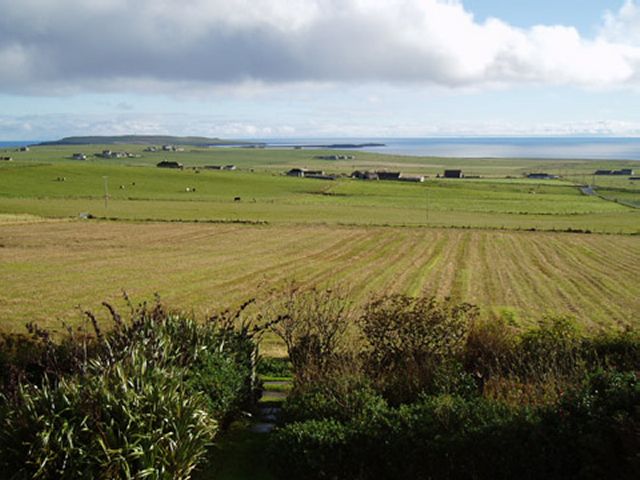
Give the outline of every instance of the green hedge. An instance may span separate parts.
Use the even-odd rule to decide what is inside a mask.
[[[640,461],[640,382],[634,373],[599,373],[590,378],[584,388],[566,397],[558,406],[532,409],[512,407],[479,397],[471,398],[444,395],[424,397],[415,403],[380,411],[368,421],[359,418],[352,421],[342,421],[329,417],[292,423],[279,430],[273,437],[270,452],[276,470],[282,478],[326,479],[513,479],[567,479],[636,478]]]

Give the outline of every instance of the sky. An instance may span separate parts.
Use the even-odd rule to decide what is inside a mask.
[[[491,0],[0,0],[0,140],[47,140],[72,135],[155,134],[196,135],[229,138],[318,137],[410,137],[456,135],[595,135],[640,136],[640,0],[539,0],[535,2]]]

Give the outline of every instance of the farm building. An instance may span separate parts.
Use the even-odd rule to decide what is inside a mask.
[[[184,151],[184,148],[175,146],[176,145],[163,145],[162,148],[163,151],[167,151],[180,152]]]
[[[325,172],[321,170],[310,170],[302,168],[294,168],[285,173],[289,176],[300,177],[305,177],[314,176],[316,177],[325,175]]]
[[[401,176],[401,172],[400,172],[399,172],[377,171],[376,173],[380,181],[381,180],[399,180]]]
[[[109,159],[110,158],[130,158],[134,156],[133,154],[130,154],[126,152],[117,152],[109,150],[104,150],[100,153],[95,155],[96,156]]]
[[[560,178],[556,175],[554,175],[546,173],[531,173],[527,175],[528,180],[529,179],[557,179]]]
[[[633,169],[627,168],[623,169],[617,170],[597,170],[593,173],[596,175],[633,175],[634,173]]]
[[[323,160],[351,160],[355,159],[355,156],[349,155],[325,155],[323,156],[317,156],[313,157],[316,159]]]
[[[180,163],[176,161],[169,161],[165,160],[160,162],[157,165],[157,167],[162,168],[183,169],[184,168],[183,164]]]
[[[302,168],[293,168],[286,173],[287,176],[298,177],[304,177],[307,170]]]
[[[351,174],[351,178],[365,180],[378,180],[379,178],[377,173],[368,171],[355,171]]]
[[[451,169],[449,170],[445,170],[444,173],[444,178],[464,178],[464,174],[463,174],[462,170],[456,169]]]

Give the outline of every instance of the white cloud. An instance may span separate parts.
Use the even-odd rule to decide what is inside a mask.
[[[144,91],[146,84],[163,91],[242,84],[274,86],[308,83],[416,82],[450,87],[483,88],[488,86],[521,84],[564,85],[606,88],[640,85],[640,6],[629,0],[616,12],[607,12],[598,38],[583,38],[574,27],[554,25],[520,29],[493,17],[481,23],[457,0],[93,0],[0,0],[0,91],[30,93],[82,91]]]
[[[625,0],[624,5],[616,12],[606,12],[604,19],[604,24],[601,30],[601,36],[608,41],[629,45],[640,46],[640,7],[632,0]]]

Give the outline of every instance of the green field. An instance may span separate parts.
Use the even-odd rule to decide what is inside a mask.
[[[141,146],[35,147],[29,152],[8,152],[15,160],[0,164],[0,328],[19,331],[27,320],[35,320],[57,328],[61,320],[76,321],[81,317],[76,307],[96,308],[102,300],[117,301],[123,288],[139,300],[157,292],[172,305],[204,312],[258,295],[293,278],[306,285],[339,283],[350,286],[353,298],[361,302],[374,293],[397,292],[449,295],[480,305],[486,316],[503,316],[524,326],[540,320],[544,314],[572,314],[589,328],[613,327],[637,323],[640,300],[640,210],[633,206],[640,194],[640,186],[626,179],[603,178],[596,195],[584,195],[579,188],[583,178],[595,169],[633,166],[633,162],[415,158],[356,153],[355,161],[321,161],[312,157],[336,152],[226,148],[148,153]],[[284,172],[293,166],[320,168],[333,173],[348,173],[355,169],[391,169],[430,175],[424,184],[341,179],[330,181],[285,177]],[[162,158],[175,159],[189,166],[236,164],[238,171],[167,170],[154,167]],[[74,161],[67,158],[76,150],[89,154],[107,149],[137,153],[140,158]],[[456,167],[481,178],[448,180],[435,178],[443,169]],[[544,181],[526,180],[522,174],[533,171],[562,174],[564,179]],[[104,176],[108,180],[109,198],[105,207]],[[611,191],[624,198],[624,203],[610,197]],[[94,220],[79,220],[82,213],[94,216]]]
[[[495,228],[501,229],[578,230],[611,233],[640,233],[640,211],[632,206],[594,196],[584,196],[574,182],[579,172],[596,167],[584,162],[564,162],[521,160],[470,160],[399,157],[357,153],[354,161],[321,161],[312,158],[324,152],[233,148],[199,149],[185,152],[145,153],[140,146],[122,147],[144,156],[139,158],[106,160],[71,161],[67,159],[76,148],[62,147],[36,148],[0,165],[0,214],[33,214],[45,217],[76,218],[83,212],[102,218],[131,220],[245,221],[249,222],[382,225]],[[336,173],[348,173],[355,169],[393,169],[430,176],[423,185],[398,182],[367,182],[346,178],[330,181],[286,177],[283,173],[292,166],[306,166]],[[155,168],[155,163],[163,158],[176,159],[188,166],[234,164],[239,171],[169,170]],[[541,181],[524,179],[522,173],[540,170],[573,173],[564,180]],[[463,168],[466,174],[482,178],[456,180],[435,178],[436,174],[453,167]],[[619,194],[632,201],[640,195],[640,187],[620,188]],[[109,203],[105,206],[104,177],[108,178]],[[90,151],[99,151],[107,147],[95,146]]]

